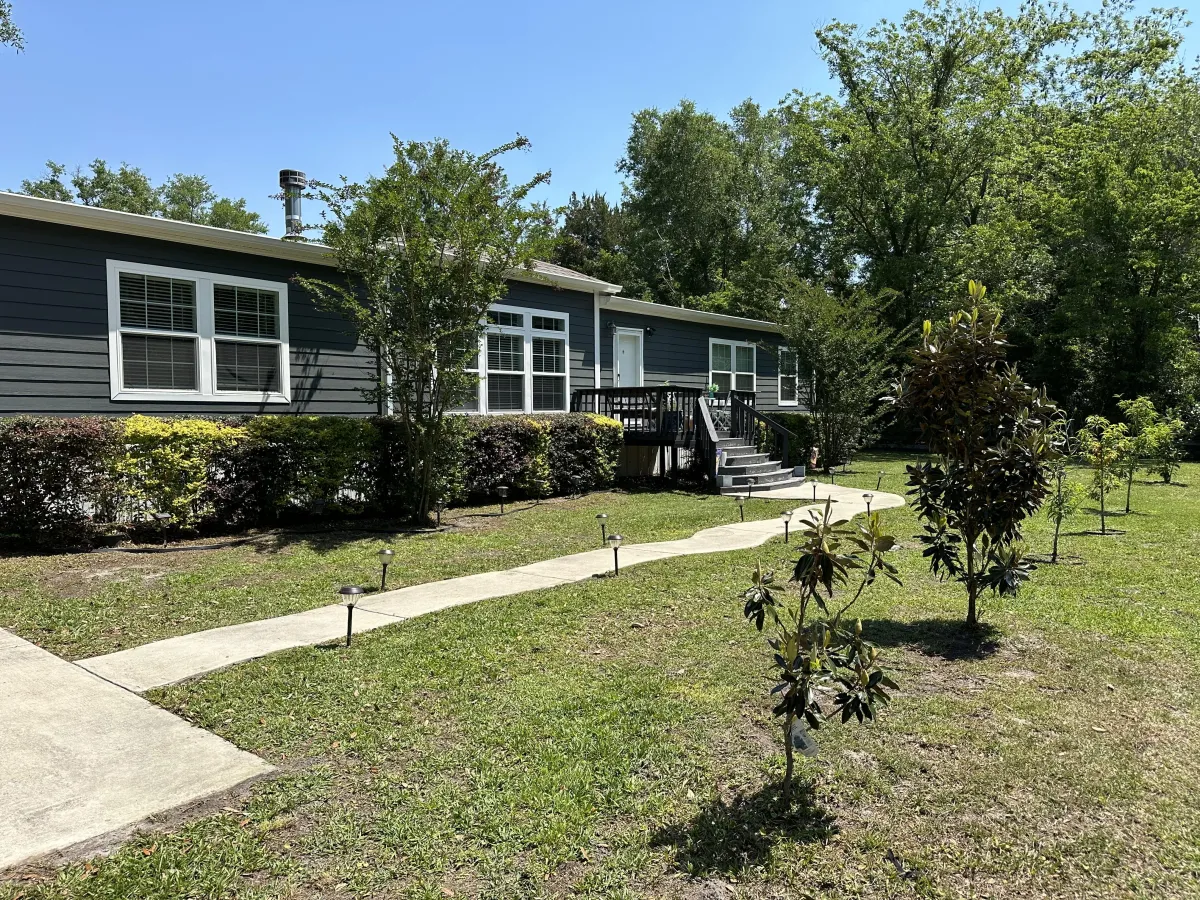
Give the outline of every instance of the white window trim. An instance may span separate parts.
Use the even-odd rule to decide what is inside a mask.
[[[779,347],[779,355],[777,392],[777,405],[781,407],[799,407],[799,377],[798,354],[786,347]],[[791,377],[795,379],[795,400],[783,400],[782,381],[784,377]],[[795,365],[795,370],[789,375],[783,372],[782,360],[784,352],[791,354]]]
[[[563,413],[570,411],[571,395],[571,370],[570,319],[568,313],[493,303],[489,308],[489,312],[506,312],[524,315],[522,328],[494,325],[486,322],[480,339],[479,350],[477,410],[472,414],[511,415],[526,413],[536,415]],[[505,409],[492,411],[487,406],[488,392],[487,380],[488,376],[487,339],[488,334],[519,334],[523,336],[523,367],[524,385],[523,390],[524,406],[522,410]],[[535,337],[561,340],[564,345],[564,372],[561,376],[564,382],[564,407],[559,410],[533,410],[533,363],[532,342]],[[534,329],[532,323],[535,316],[559,319],[564,322],[564,329],[560,331]]]
[[[636,383],[630,387],[644,387],[644,329],[618,326],[614,326],[613,341],[613,383],[615,388],[618,379],[619,347],[619,339],[621,335],[637,335],[639,344],[638,363],[636,378]]]
[[[110,393],[113,401],[157,401],[178,402],[284,404],[291,403],[290,355],[287,284],[215,273],[126,262],[108,259],[107,268]],[[193,336],[197,339],[198,390],[124,389],[121,344],[119,272],[189,280],[196,283],[196,333],[191,333],[144,329],[127,329],[131,333],[181,337]],[[216,335],[213,296],[213,283],[275,291],[279,296],[278,340],[222,335]],[[216,386],[216,340],[249,343],[277,343],[280,348],[280,392],[217,391]]]
[[[715,383],[714,374],[712,367],[712,349],[715,344],[721,344],[730,346],[730,377],[731,389],[736,390],[736,374],[751,374],[753,387],[749,393],[757,393],[757,345],[752,342],[739,341],[717,338],[710,338],[708,350],[709,360],[709,369],[708,376],[710,385]],[[738,373],[736,369],[736,350],[739,346],[749,348],[753,351],[754,369],[749,373]]]

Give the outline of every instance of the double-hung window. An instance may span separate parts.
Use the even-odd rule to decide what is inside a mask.
[[[567,411],[568,406],[568,315],[495,305],[488,313],[481,349],[482,356],[480,402],[475,408],[491,413]]]
[[[287,285],[283,283],[108,260],[108,274],[111,399],[117,400],[154,400],[224,402],[287,403],[290,397],[287,328]]]
[[[779,351],[779,370],[778,401],[780,406],[798,406],[798,361],[796,353],[789,349],[784,348]]]
[[[720,392],[732,391],[756,392],[756,349],[754,344],[710,339],[710,383],[715,384]]]

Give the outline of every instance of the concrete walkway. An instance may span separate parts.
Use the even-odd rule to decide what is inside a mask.
[[[184,635],[80,661],[77,665],[111,682],[138,693],[290,648],[336,640],[344,636],[346,618],[345,608],[336,604],[309,611]],[[483,573],[368,595],[354,610],[354,630],[356,634],[441,609],[581,581],[612,570],[612,554],[607,548],[556,558],[500,572]],[[627,544],[619,552],[622,569],[662,558],[751,548],[783,533],[783,523],[778,517],[705,529],[686,539],[651,544]],[[866,511],[861,489],[817,484],[818,509],[831,496],[837,503],[836,518],[848,518]],[[778,500],[810,500],[810,506],[799,509],[793,520],[794,528],[811,506],[813,489],[810,484],[775,491],[756,491],[754,496]],[[904,505],[899,495],[876,492],[872,503],[872,510]]]
[[[0,870],[26,860],[75,846],[136,824],[153,815],[229,789],[273,770],[266,762],[112,684],[17,637],[0,628]]]

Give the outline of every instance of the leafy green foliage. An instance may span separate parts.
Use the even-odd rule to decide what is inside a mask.
[[[1185,432],[1185,423],[1169,410],[1161,416],[1151,399],[1143,396],[1132,400],[1119,401],[1118,406],[1128,421],[1132,442],[1133,465],[1141,467],[1147,472],[1160,476],[1165,483],[1171,482],[1182,461],[1183,451],[1182,439]],[[1127,469],[1131,462],[1125,459],[1122,466]],[[1132,482],[1133,472],[1127,472],[1128,481]],[[1129,511],[1128,492],[1125,512]]]
[[[864,639],[861,622],[845,624],[843,619],[880,573],[898,584],[897,570],[883,555],[895,547],[895,539],[883,532],[878,512],[852,530],[845,520],[832,520],[832,501],[827,501],[821,514],[811,509],[797,531],[799,548],[790,582],[796,585],[794,592],[775,585],[774,575],[756,566],[751,587],[743,593],[744,615],[761,632],[766,631],[777,681],[770,694],[777,701],[772,714],[783,718],[786,764],[783,793],[785,803],[790,802],[795,748],[815,756],[815,743],[803,733],[808,728],[816,730],[827,717],[839,716],[841,722],[874,720],[879,707],[889,702],[888,691],[898,687],[879,666],[879,648]],[[850,593],[850,572],[859,572],[857,587]],[[833,603],[837,591],[850,594],[846,602]],[[821,705],[822,700],[831,705],[827,714]]]
[[[1049,490],[1045,465],[1058,454],[1048,433],[1056,408],[1043,391],[1032,389],[1005,360],[1007,346],[998,311],[978,305],[969,312],[957,312],[936,328],[925,322],[922,346],[913,352],[913,363],[897,388],[895,400],[920,428],[922,438],[938,461],[908,466],[909,485],[925,530],[920,537],[933,574],[958,579],[966,586],[968,597],[967,623],[977,624],[977,600],[982,587],[1010,595],[1031,575],[1033,568],[1021,549],[1022,523],[1039,509]],[[981,304],[987,289],[971,281],[972,300]]]
[[[12,7],[9,0],[0,0],[0,46],[11,46],[18,52],[22,51],[25,47],[23,34],[13,21],[12,16]]]
[[[488,307],[507,295],[507,278],[514,269],[532,270],[534,260],[551,248],[551,218],[544,206],[529,203],[530,192],[550,178],[545,172],[520,185],[512,185],[498,160],[503,154],[529,146],[523,137],[482,155],[454,149],[445,142],[404,142],[393,136],[394,159],[385,172],[362,183],[312,184],[330,212],[321,234],[337,264],[342,282],[298,279],[324,307],[340,314],[354,329],[361,341],[381,358],[390,373],[391,381],[365,393],[372,399],[389,398],[399,423],[396,436],[412,469],[411,515],[425,519],[431,509],[448,412],[463,405],[477,389],[478,378],[473,369]]]
[[[1128,435],[1128,426],[1124,423],[1113,423],[1101,416],[1095,415],[1088,418],[1079,436],[1081,453],[1091,467],[1092,475],[1089,490],[1090,495],[1100,503],[1101,533],[1107,535],[1107,494],[1120,484],[1120,468],[1122,461],[1133,457],[1132,443]]]
[[[46,162],[46,172],[41,178],[23,180],[20,192],[33,196],[65,202],[77,202],[85,205],[261,234],[267,233],[268,227],[258,214],[247,209],[245,198],[235,200],[218,196],[206,178],[200,175],[175,174],[157,188],[142,170],[124,163],[114,170],[103,159],[96,159],[89,165],[88,172],[78,167],[68,180],[65,166],[52,160]]]
[[[568,205],[559,211],[562,221],[556,237],[552,261],[558,264],[603,280],[623,286],[623,293],[628,296],[641,296],[647,290],[633,269],[630,259],[630,225],[628,216],[620,204],[610,204],[605,196],[599,192],[581,197],[572,192]]]
[[[881,321],[878,299],[856,290],[840,298],[801,282],[791,284],[783,316],[784,342],[798,363],[797,393],[810,411],[822,458],[834,466],[877,436],[879,424],[892,409],[882,401],[892,382],[895,369],[893,362],[901,337]]]
[[[1070,421],[1060,417],[1055,419],[1051,427],[1049,439],[1056,453],[1046,464],[1053,490],[1046,501],[1045,508],[1047,516],[1054,524],[1051,563],[1056,563],[1058,559],[1060,533],[1063,522],[1078,511],[1085,494],[1084,487],[1068,479],[1068,467],[1080,449],[1078,437],[1070,433]]]

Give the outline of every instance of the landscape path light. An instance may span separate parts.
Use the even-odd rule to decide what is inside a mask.
[[[793,513],[790,509],[781,514],[785,529],[785,544],[789,542],[789,533],[790,523]]]
[[[826,470],[828,475],[830,479],[830,484],[832,485],[836,484],[835,476],[836,472],[835,467],[829,466]]]
[[[817,485],[818,483],[815,477],[812,483],[813,496],[813,500],[816,501],[817,499]]]
[[[881,470],[878,474],[876,490],[880,490],[881,486],[882,480],[885,474],[885,472]]]
[[[347,609],[347,621],[346,644],[347,648],[351,645],[353,612],[358,598],[366,592],[363,587],[355,585],[347,585],[340,588],[338,592],[343,598],[343,602]]]
[[[504,485],[499,485],[496,489],[497,496],[499,497],[500,503],[500,514],[503,515],[504,511],[505,501],[508,496],[509,488]]]
[[[613,534],[608,536],[607,540],[613,551],[614,559],[614,575],[619,574],[619,566],[618,551],[624,540],[623,536],[617,534]]]
[[[382,568],[380,592],[386,590],[386,581],[388,569],[395,556],[395,551],[390,548],[384,548],[379,551],[377,555]]]
[[[601,513],[596,515],[596,520],[598,521],[602,536],[602,546],[607,540],[607,514]]]
[[[159,525],[163,547],[167,547],[167,527],[173,518],[172,514],[165,512],[157,512],[152,515]]]
[[[445,507],[445,499],[439,498],[436,502],[435,506],[436,514],[436,525],[440,528],[442,523],[441,520],[443,511]]]
[[[740,520],[744,523],[744,511],[746,500],[746,495],[738,494],[736,498],[739,510]]]
[[[866,504],[866,508],[868,517],[870,516],[871,504],[874,498],[874,494],[869,492],[862,494],[862,496]]]
[[[753,489],[756,484],[758,479],[754,476],[747,477],[748,494],[752,496]]]

